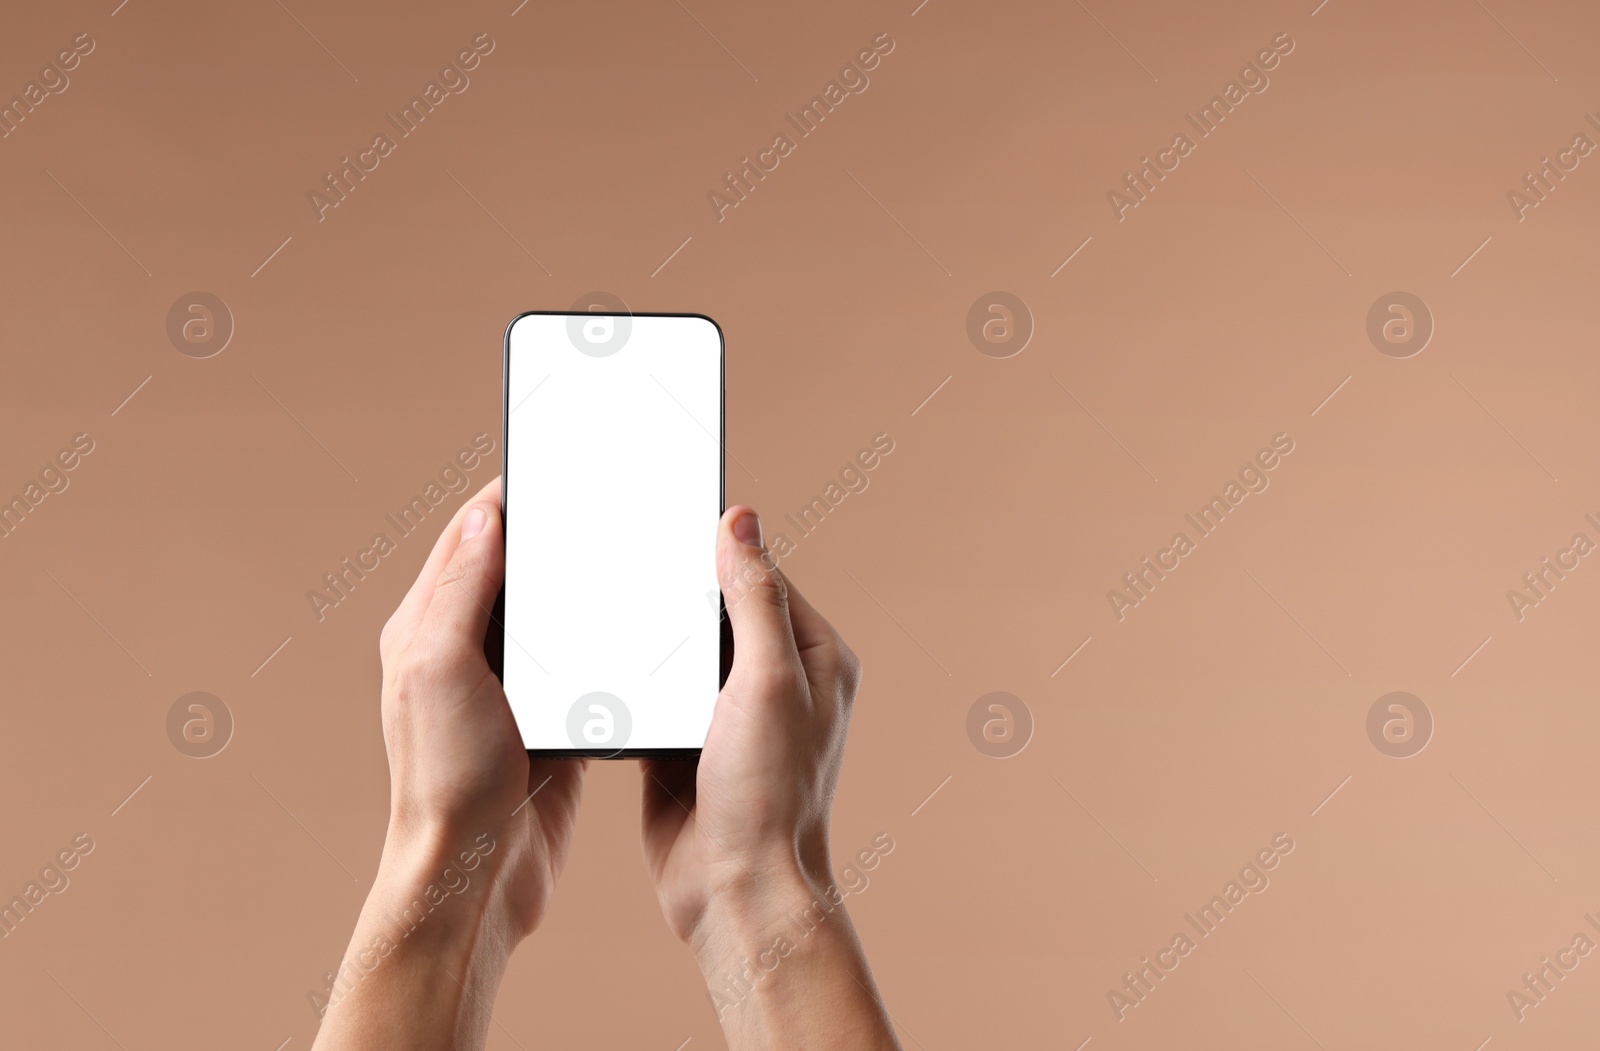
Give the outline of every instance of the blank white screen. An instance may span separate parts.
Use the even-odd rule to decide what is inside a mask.
[[[527,749],[699,748],[703,745],[719,686],[720,622],[714,561],[715,525],[721,510],[722,338],[714,323],[699,317],[584,317],[575,343],[567,315],[527,315],[515,321],[508,336],[506,474],[507,567],[503,683]],[[575,703],[595,691],[620,699],[631,727],[622,740],[618,721],[588,710],[576,738],[569,722]],[[621,349],[601,357],[579,350],[578,343],[603,351],[625,323],[632,329]]]

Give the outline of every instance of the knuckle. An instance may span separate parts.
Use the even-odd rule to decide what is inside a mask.
[[[407,647],[396,663],[394,681],[397,688],[407,693],[427,692],[436,689],[440,684],[449,680],[458,672],[462,663],[459,654],[449,648],[419,640]]]
[[[393,680],[398,688],[405,690],[414,688],[428,679],[432,673],[432,663],[429,657],[416,646],[411,646],[397,657],[393,673]]]
[[[749,560],[726,575],[723,585],[725,600],[730,609],[746,598],[753,597],[769,605],[783,607],[787,601],[787,588],[781,574],[759,560]]]
[[[398,631],[396,624],[395,616],[391,616],[381,629],[378,644],[380,659],[386,664],[388,663],[395,644],[395,637]]]
[[[791,696],[803,693],[805,686],[804,672],[787,661],[765,661],[753,669],[752,677],[755,688],[764,695],[773,696]]]
[[[435,587],[435,593],[447,593],[470,589],[481,575],[482,559],[472,556],[459,555],[450,561],[440,575]]]
[[[405,654],[413,640],[413,634],[408,634],[408,625],[401,620],[400,612],[396,611],[385,624],[379,635],[378,648],[381,666],[387,676],[395,673],[403,663]]]
[[[780,610],[785,609],[787,605],[787,588],[781,577],[776,574],[767,573],[752,589],[752,593],[761,601],[772,608]]]
[[[841,698],[846,706],[852,705],[862,679],[863,669],[859,656],[841,639],[836,639],[838,659],[839,678],[841,685]]]

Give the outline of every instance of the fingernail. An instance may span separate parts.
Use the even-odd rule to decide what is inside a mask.
[[[461,532],[461,538],[462,542],[472,539],[482,531],[486,522],[486,513],[482,508],[474,507],[469,510],[464,519]]]
[[[760,549],[763,545],[761,525],[758,515],[753,512],[748,512],[736,518],[732,526],[733,533],[740,542],[748,546]]]

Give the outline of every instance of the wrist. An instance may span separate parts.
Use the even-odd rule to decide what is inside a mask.
[[[769,876],[755,882],[742,893],[715,896],[690,940],[706,983],[710,1000],[729,1047],[737,1051],[805,1046],[826,1046],[899,1051],[844,903],[845,892],[830,880],[821,884],[803,878],[777,879]]]
[[[358,928],[365,945],[351,945],[358,965],[369,965],[374,954],[381,959],[420,945],[462,969],[508,955],[513,942],[503,915],[505,898],[500,880],[506,848],[488,831],[473,835],[458,829],[441,827],[390,827],[380,864]]]
[[[379,868],[348,947],[336,971],[331,973],[318,1046],[389,1049],[436,1046],[435,1035],[442,1032],[481,1031],[489,1023],[484,1005],[491,1002],[518,936],[505,918],[502,889],[494,875],[508,848],[491,846],[492,839],[416,833],[391,827]],[[409,1018],[417,1024],[398,1028],[384,1019]]]
[[[786,958],[801,946],[812,941],[823,928],[848,929],[849,922],[839,888],[829,880],[815,879],[798,866],[763,870],[758,874],[746,874],[713,893],[687,940],[711,988],[745,976],[746,971],[765,973],[777,968],[776,960]]]

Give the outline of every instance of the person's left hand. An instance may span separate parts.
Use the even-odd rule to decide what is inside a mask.
[[[382,720],[391,773],[390,841],[384,850],[432,852],[443,846],[445,859],[471,848],[485,831],[495,843],[491,866],[515,937],[525,937],[537,926],[566,857],[574,827],[586,760],[530,760],[505,695],[484,654],[484,642],[505,571],[504,541],[500,509],[501,483],[498,477],[468,502],[444,530],[417,579],[384,628],[379,641],[383,667]]]
[[[440,1047],[483,1047],[491,1020],[490,1007],[512,949],[537,927],[566,859],[576,819],[585,762],[570,760],[530,761],[505,694],[483,650],[505,565],[499,479],[474,496],[445,528],[415,582],[380,634],[383,675],[381,714],[391,776],[389,827],[377,873],[335,980],[313,1051],[419,1051]]]

